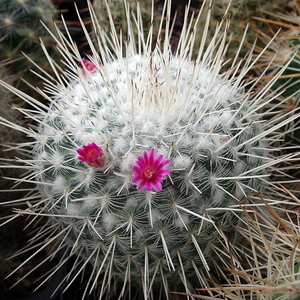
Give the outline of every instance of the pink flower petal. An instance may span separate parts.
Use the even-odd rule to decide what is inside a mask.
[[[141,167],[138,166],[134,166],[133,169],[134,172],[137,173],[141,172]]]
[[[158,192],[162,190],[162,186],[160,182],[155,182],[157,183],[153,183],[153,185],[152,185],[154,189]]]
[[[147,191],[151,191],[153,187],[153,184],[150,182],[145,182],[145,187]]]
[[[136,175],[136,176],[133,177],[132,180],[133,183],[139,183],[141,181],[140,177]]]
[[[165,176],[171,173],[171,170],[169,169],[162,169],[158,174],[158,176]]]
[[[142,190],[145,186],[145,182],[141,181],[140,181],[137,187],[138,190]]]
[[[81,149],[77,149],[76,151],[80,156],[84,156],[84,152],[83,149],[79,148]]]
[[[153,165],[155,156],[155,150],[153,147],[150,151],[148,158],[149,156],[149,164]],[[159,160],[159,157],[158,158]]]

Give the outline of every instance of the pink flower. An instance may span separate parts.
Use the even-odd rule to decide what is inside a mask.
[[[162,187],[161,183],[165,178],[165,176],[171,173],[171,169],[165,168],[171,161],[163,158],[163,154],[156,157],[156,153],[153,147],[150,151],[144,151],[142,156],[138,157],[136,164],[138,165],[133,167],[134,176],[133,177],[132,182],[137,184],[137,189],[140,190],[144,188],[148,191],[150,191],[153,189],[156,191],[161,191]]]
[[[84,66],[84,69],[83,67],[82,71],[84,75],[86,74],[86,70],[90,72],[90,73],[94,73],[97,72],[98,69],[96,65],[92,62],[84,58],[80,61],[80,64]]]
[[[101,148],[94,143],[91,143],[86,146],[82,146],[81,148],[77,150],[77,152],[80,156],[79,155],[78,160],[83,161],[88,165],[92,167],[99,168],[104,166],[105,160],[104,154]]]

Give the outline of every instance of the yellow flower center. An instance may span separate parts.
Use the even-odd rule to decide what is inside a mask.
[[[143,173],[143,178],[145,181],[149,181],[153,180],[156,176],[156,172],[151,169],[147,168],[149,169],[146,169]]]

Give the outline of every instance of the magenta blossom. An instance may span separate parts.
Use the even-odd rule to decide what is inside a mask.
[[[94,143],[91,143],[86,146],[82,146],[81,148],[77,150],[77,152],[80,156],[79,155],[78,160],[83,161],[88,165],[92,167],[99,168],[104,166],[105,160],[104,154],[102,149]]]
[[[80,61],[81,66],[82,65],[84,65],[85,68],[82,69],[84,75],[86,74],[86,70],[90,72],[90,73],[94,73],[97,72],[98,69],[96,65],[92,62],[84,58]]]
[[[153,147],[150,151],[144,151],[142,156],[138,157],[136,164],[138,165],[133,167],[134,176],[133,177],[132,182],[137,184],[137,189],[140,190],[144,188],[148,191],[150,191],[153,189],[158,192],[162,190],[161,182],[165,179],[165,176],[171,173],[171,169],[165,168],[172,160],[164,159],[162,154],[156,157],[156,152]]]

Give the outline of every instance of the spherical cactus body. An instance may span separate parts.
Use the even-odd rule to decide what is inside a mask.
[[[92,271],[85,288],[85,296],[100,282],[100,298],[117,286],[120,297],[130,292],[132,287],[140,291],[144,299],[157,299],[159,293],[168,299],[171,290],[191,293],[195,286],[208,285],[208,281],[227,280],[223,268],[228,269],[241,264],[243,242],[237,229],[247,223],[244,211],[253,207],[268,219],[260,199],[264,197],[271,203],[276,202],[278,195],[276,187],[267,178],[275,174],[277,162],[288,162],[296,154],[276,157],[272,145],[283,135],[278,129],[294,120],[296,116],[283,117],[271,122],[264,122],[262,109],[275,95],[268,95],[268,87],[257,93],[246,89],[242,82],[252,58],[247,59],[238,76],[232,77],[229,72],[236,74],[239,66],[235,58],[229,71],[220,75],[226,48],[226,30],[220,35],[222,24],[218,27],[208,49],[199,48],[197,58],[193,61],[190,56],[195,32],[187,27],[178,44],[178,51],[172,53],[167,33],[164,40],[152,41],[152,31],[144,37],[139,14],[136,18],[138,34],[136,38],[127,10],[129,36],[124,44],[113,29],[111,37],[95,25],[96,34],[100,42],[97,47],[89,40],[93,57],[81,59],[76,48],[63,40],[58,46],[65,59],[65,64],[69,69],[60,77],[53,83],[47,82],[46,89],[51,95],[49,109],[32,99],[20,95],[33,105],[35,112],[22,110],[38,124],[37,129],[23,129],[33,139],[33,160],[22,160],[32,172],[20,180],[35,183],[39,199],[27,209],[16,211],[21,215],[48,216],[45,232],[50,228],[54,230],[43,247],[58,239],[59,250],[66,243],[70,249],[69,255],[76,254],[83,259],[81,271],[88,263],[92,263]],[[81,272],[74,267],[73,277],[67,276],[66,289]],[[10,126],[5,120],[1,119],[3,124]]]
[[[204,65],[195,70],[194,63],[154,51],[149,57],[138,55],[109,62],[92,73],[83,75],[80,81],[75,80],[58,94],[41,125],[38,133],[42,140],[34,147],[35,158],[41,170],[37,180],[44,183],[41,190],[53,214],[53,222],[60,222],[64,228],[74,224],[67,239],[71,245],[86,245],[86,256],[93,255],[103,263],[103,270],[108,268],[112,274],[120,272],[122,278],[130,265],[130,275],[139,277],[143,268],[150,278],[173,277],[172,273],[182,274],[186,279],[194,276],[195,268],[207,273],[213,264],[218,264],[218,251],[224,247],[227,241],[233,242],[237,237],[233,225],[237,225],[239,219],[229,208],[235,206],[239,211],[239,204],[250,203],[252,191],[261,192],[267,174],[264,166],[268,161],[265,138],[260,138],[264,130],[257,113],[252,111],[242,88],[234,88],[231,83],[226,83],[221,75],[216,76]],[[160,187],[146,185],[161,177],[163,181]],[[169,164],[160,168],[171,171],[159,176],[160,166],[165,159]],[[132,178],[139,176],[145,187],[140,189]],[[77,152],[91,157],[92,161],[79,156]],[[94,254],[97,244],[99,253]]]

